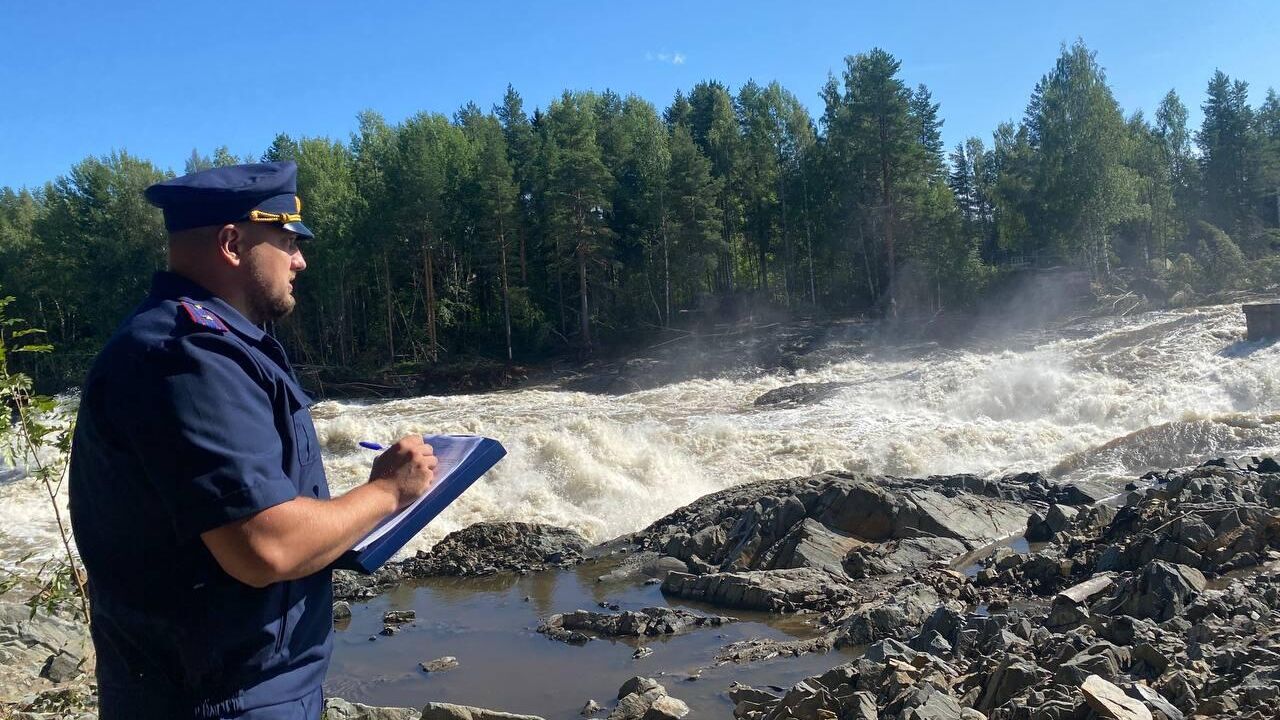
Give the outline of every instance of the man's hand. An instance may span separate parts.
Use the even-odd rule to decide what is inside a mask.
[[[375,459],[370,475],[370,483],[380,484],[393,493],[397,499],[397,509],[402,508],[416,500],[427,491],[434,479],[434,470],[438,462],[430,445],[426,444],[418,434],[402,438]]]

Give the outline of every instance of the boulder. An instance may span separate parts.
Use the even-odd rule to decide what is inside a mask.
[[[635,694],[643,694],[653,690],[660,690],[664,695],[666,691],[664,687],[654,679],[638,676],[634,676],[621,684],[616,698],[620,700],[628,695]]]
[[[988,714],[993,709],[1002,705],[1010,699],[1020,694],[1025,690],[1040,683],[1043,678],[1042,671],[1033,664],[1019,658],[1007,658],[989,678],[977,709]]]
[[[451,656],[446,656],[432,660],[423,662],[419,664],[422,671],[429,673],[437,673],[453,669],[459,666],[458,658]]]
[[[40,672],[40,676],[56,684],[64,683],[74,679],[82,674],[83,659],[74,656],[66,652],[59,652],[49,656]]]
[[[831,397],[848,384],[837,382],[815,382],[813,383],[799,383],[781,387],[765,392],[754,400],[753,405],[757,407],[792,407],[803,405],[815,404]]]
[[[582,561],[588,541],[578,533],[568,529],[544,524],[516,522],[481,522],[449,534],[432,548],[400,563],[399,570],[405,577],[462,576],[486,575],[501,572],[528,572],[555,567],[567,567]]]
[[[641,720],[678,720],[688,715],[690,710],[687,704],[676,698],[667,695],[663,695],[655,699],[643,715]]]
[[[1081,513],[1079,509],[1070,506],[1054,504],[1050,507],[1045,517],[1045,522],[1051,534],[1055,534],[1068,529]]]
[[[1124,614],[1139,618],[1150,618],[1160,622],[1181,615],[1186,608],[1207,586],[1207,580],[1199,570],[1183,565],[1157,560],[1149,564],[1140,575],[1127,583],[1118,599],[1111,607],[1111,614]]]

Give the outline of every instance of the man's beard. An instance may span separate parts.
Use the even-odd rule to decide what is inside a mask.
[[[283,291],[273,290],[264,278],[260,277],[257,273],[251,273],[253,282],[249,289],[248,303],[259,322],[267,322],[281,319],[290,314],[296,305],[296,301],[287,286]]]

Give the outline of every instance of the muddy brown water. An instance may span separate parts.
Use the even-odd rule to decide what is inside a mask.
[[[756,663],[715,665],[715,655],[725,644],[755,638],[789,640],[813,637],[812,615],[773,616],[762,613],[728,613],[696,604],[665,599],[657,585],[596,583],[601,568],[593,564],[568,571],[462,579],[438,578],[407,583],[386,594],[352,606],[354,617],[336,628],[334,653],[325,688],[327,694],[371,705],[421,708],[427,702],[449,702],[553,718],[577,718],[588,698],[609,707],[624,681],[635,675],[657,678],[671,695],[687,702],[696,718],[732,717],[733,705],[726,693],[732,682],[785,689],[800,680],[857,657],[854,649],[772,659]],[[598,639],[579,647],[551,640],[535,632],[541,618],[578,609],[602,610],[596,605],[604,600],[628,610],[667,605],[715,614],[733,614],[740,622],[663,638]],[[392,636],[380,636],[383,614],[389,610],[415,610],[417,619]],[[444,656],[457,657],[459,667],[439,673],[423,673],[418,663]],[[655,652],[638,660],[632,655],[641,644]]]

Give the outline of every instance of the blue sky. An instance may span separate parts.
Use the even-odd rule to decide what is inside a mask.
[[[988,139],[999,121],[1020,118],[1035,82],[1051,67],[1062,43],[1081,37],[1095,51],[1123,108],[1151,113],[1168,88],[1179,91],[1198,125],[1205,84],[1216,67],[1250,83],[1253,104],[1260,103],[1268,86],[1280,86],[1280,3],[1270,2],[1168,2],[642,2],[310,2],[86,2],[6,0],[0,7],[0,186],[36,186],[57,176],[85,157],[122,149],[178,171],[194,147],[206,153],[223,144],[239,155],[262,153],[277,132],[347,139],[359,111],[372,108],[394,122],[420,111],[451,113],[470,99],[487,110],[512,82],[532,111],[567,89],[612,89],[646,98],[662,109],[676,92],[707,78],[737,87],[749,79],[777,80],[819,115],[818,91],[829,71],[839,73],[845,56],[880,46],[902,59],[902,76],[909,84],[926,83],[941,106],[947,147],[973,134]]]

